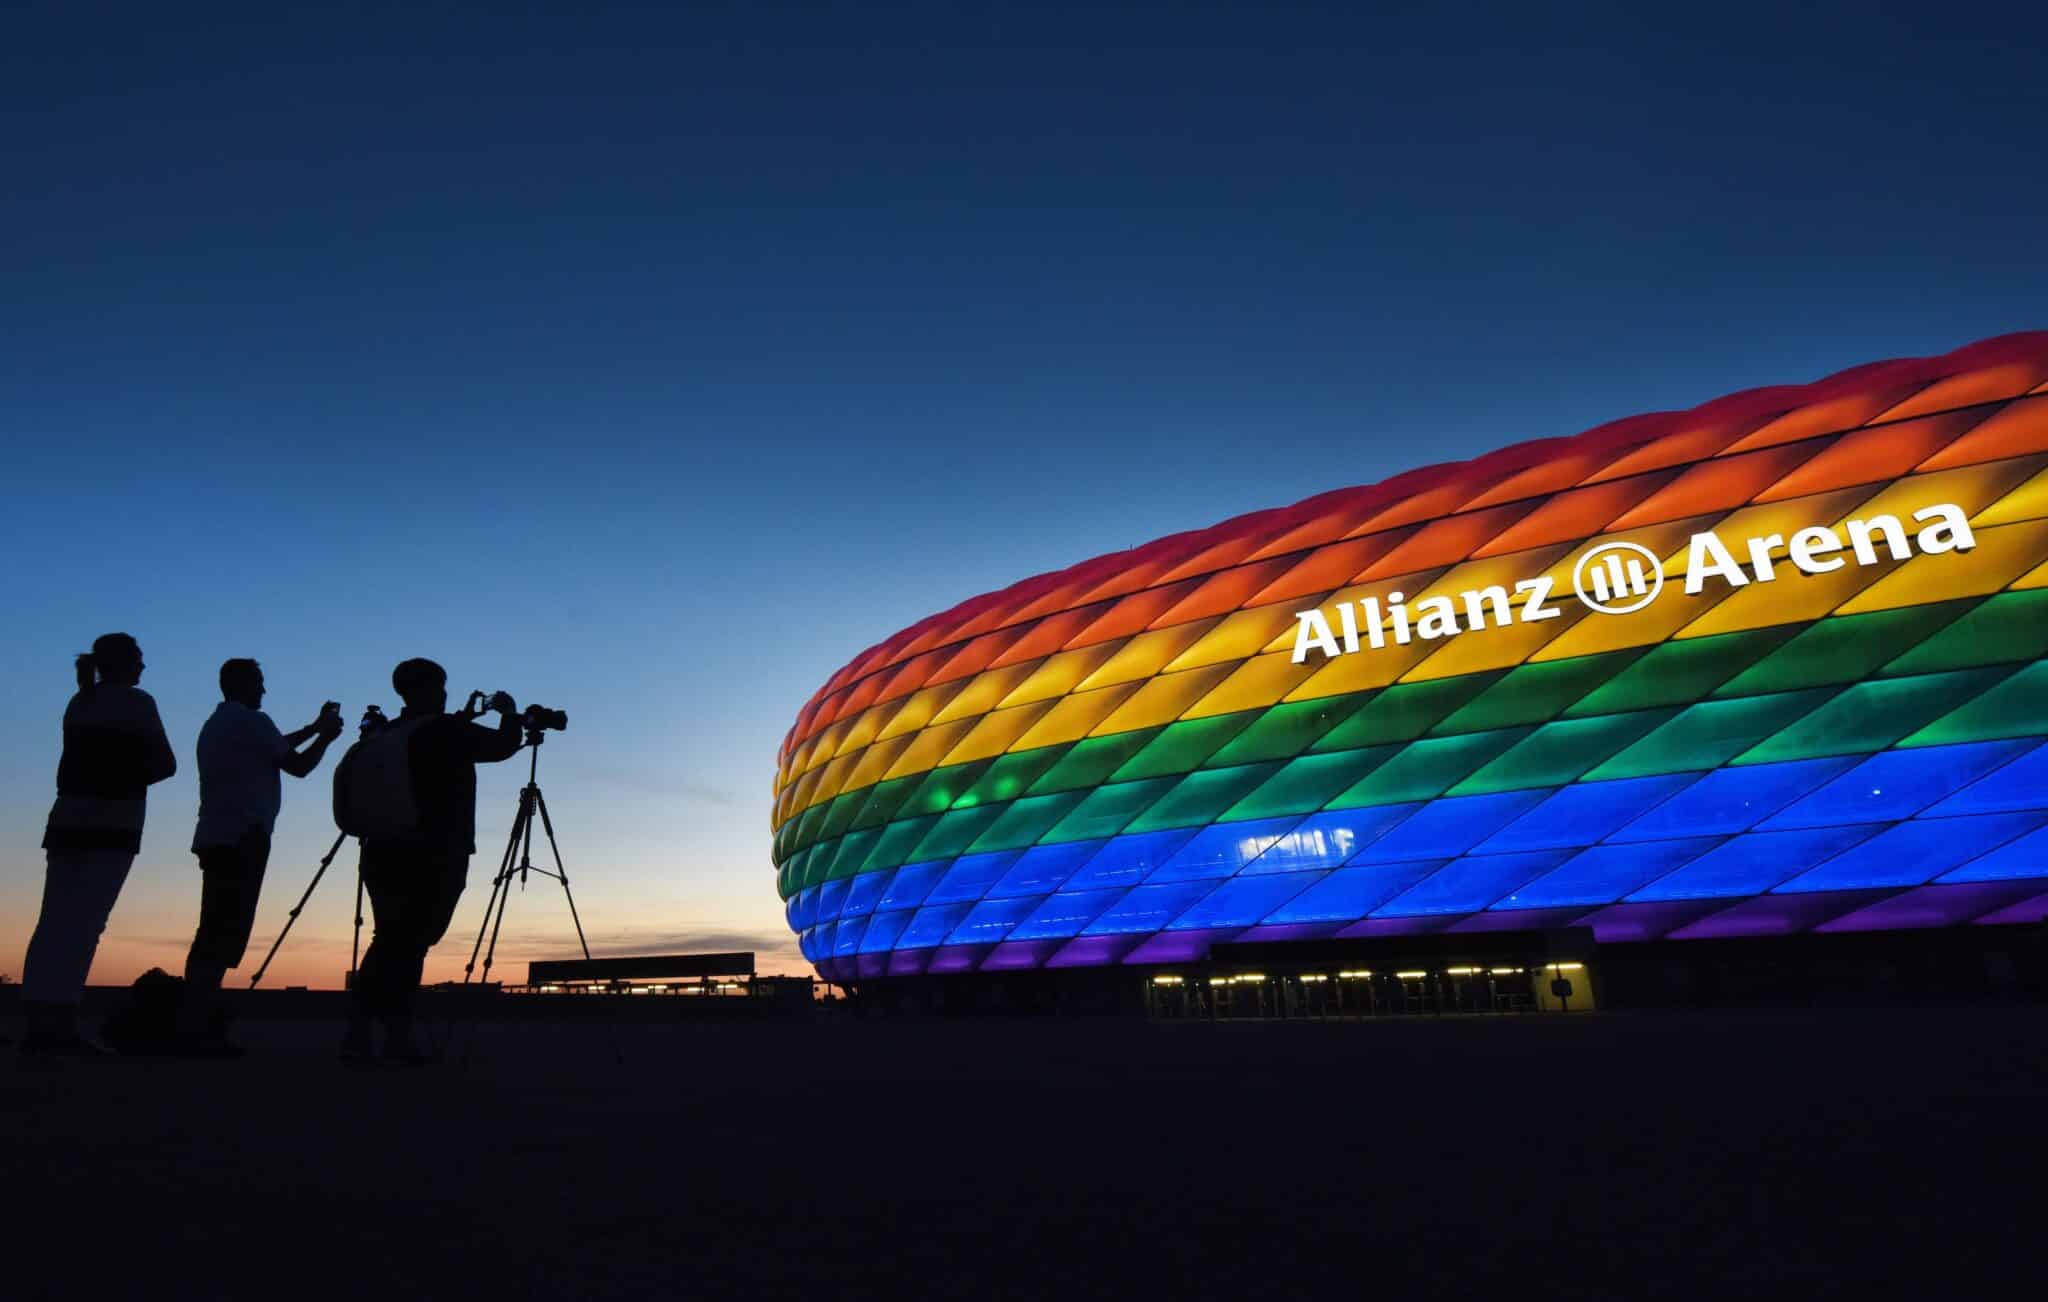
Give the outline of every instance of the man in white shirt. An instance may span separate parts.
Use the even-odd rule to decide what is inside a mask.
[[[252,659],[230,659],[221,666],[219,678],[223,701],[203,727],[197,745],[201,803],[193,845],[203,873],[200,921],[185,967],[186,988],[179,1029],[187,1049],[233,1057],[239,1050],[210,1030],[215,999],[226,972],[241,963],[250,937],[281,799],[280,771],[302,778],[314,770],[342,726],[339,704],[327,701],[315,723],[285,735],[259,707],[266,690],[260,665]],[[314,743],[301,751],[296,747],[310,739]]]

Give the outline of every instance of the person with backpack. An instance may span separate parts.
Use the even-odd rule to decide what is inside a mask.
[[[222,700],[200,732],[197,747],[201,799],[192,850],[198,856],[203,880],[199,923],[185,963],[185,982],[177,1029],[180,1050],[204,1056],[239,1056],[240,1050],[212,1028],[214,1007],[225,973],[240,964],[251,933],[281,801],[280,772],[301,778],[311,774],[343,727],[339,703],[327,702],[313,723],[284,735],[260,706],[266,690],[261,666],[254,659],[228,659],[218,671]]]
[[[398,664],[391,683],[405,704],[400,716],[353,746],[336,771],[335,815],[342,830],[361,839],[361,876],[372,902],[374,933],[353,983],[350,1021],[341,1050],[345,1061],[364,1062],[374,1057],[373,1024],[384,1026],[384,1059],[414,1066],[429,1061],[412,1034],[413,1005],[428,950],[444,936],[466,883],[469,857],[475,852],[475,764],[507,760],[523,747],[523,734],[515,701],[500,691],[487,704],[501,716],[497,728],[485,728],[447,710],[446,672],[432,660],[416,658]]]
[[[90,1056],[106,1053],[104,1047],[78,1033],[76,1014],[98,943],[139,848],[145,819],[147,787],[175,775],[176,761],[153,698],[137,686],[145,666],[137,640],[125,633],[108,633],[75,661],[77,688],[64,713],[62,753],[56,776],[57,794],[42,843],[47,855],[46,881],[39,915],[24,958],[21,998],[28,1029],[19,1047],[26,1054]]]

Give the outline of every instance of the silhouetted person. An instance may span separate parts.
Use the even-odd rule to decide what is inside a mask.
[[[476,763],[504,761],[521,749],[523,738],[515,701],[501,691],[488,704],[501,718],[494,730],[447,713],[446,672],[432,660],[410,659],[396,666],[391,680],[405,707],[384,731],[385,743],[402,737],[407,779],[402,788],[370,797],[365,788],[376,774],[359,771],[354,753],[337,773],[336,810],[354,808],[362,801],[411,806],[398,821],[406,828],[362,833],[361,874],[373,906],[374,935],[355,977],[350,1025],[341,1050],[345,1060],[362,1061],[373,1055],[372,1021],[385,1026],[384,1057],[416,1065],[427,1060],[412,1034],[413,1006],[427,952],[445,934],[466,881],[469,856],[474,853]]]
[[[153,699],[137,686],[145,666],[140,646],[125,632],[98,637],[90,653],[76,658],[77,689],[63,717],[63,749],[56,777],[57,792],[42,844],[47,853],[46,883],[39,916],[24,959],[21,1000],[29,1027],[20,1048],[25,1053],[88,1055],[106,1051],[76,1030],[76,1012],[97,945],[139,847],[146,813],[146,787],[174,775],[177,766]]]
[[[185,964],[185,987],[178,1027],[181,1047],[188,1052],[235,1057],[241,1050],[211,1030],[212,1013],[225,972],[240,965],[252,930],[281,800],[280,772],[303,778],[314,770],[343,726],[338,703],[326,702],[314,723],[285,735],[260,708],[266,687],[260,665],[254,659],[230,659],[221,666],[219,680],[223,700],[203,727],[196,744],[201,800],[192,848],[199,860],[203,878],[199,923]]]

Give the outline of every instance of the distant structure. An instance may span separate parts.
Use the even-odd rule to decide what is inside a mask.
[[[1989,340],[1940,357],[1866,365],[1809,385],[1744,391],[1687,412],[1652,414],[1312,498],[1027,579],[924,620],[852,659],[803,707],[779,754],[773,854],[789,923],[821,977],[849,985],[952,974],[1116,967],[1171,985],[1175,969],[1236,952],[1271,967],[1298,941],[1342,968],[1332,941],[1356,940],[1456,957],[1458,934],[1552,931],[1609,944],[2037,922],[2048,914],[2048,331]],[[1012,507],[1007,527],[1042,530],[1051,522]],[[1376,435],[1428,446],[1426,429]],[[1519,962],[1556,959],[1538,943]]]

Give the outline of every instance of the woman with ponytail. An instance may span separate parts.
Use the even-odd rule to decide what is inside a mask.
[[[98,942],[141,842],[147,787],[173,775],[177,765],[153,699],[137,686],[144,667],[140,646],[126,633],[110,633],[96,640],[90,653],[76,658],[78,689],[64,713],[62,755],[57,774],[57,794],[42,843],[48,857],[41,911],[24,960],[21,1000],[29,1024],[21,1048],[24,1053],[91,1054],[105,1051],[77,1031],[76,1012]]]

